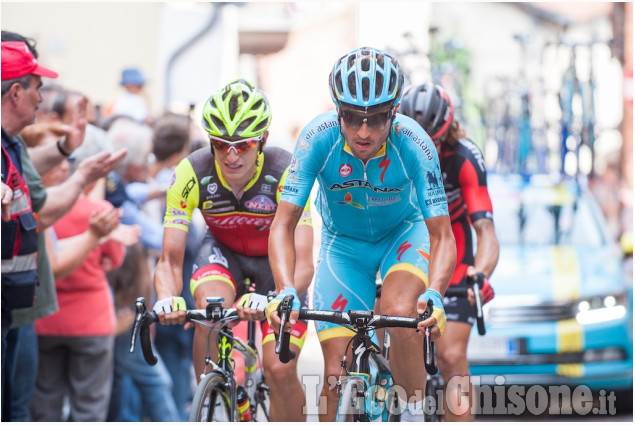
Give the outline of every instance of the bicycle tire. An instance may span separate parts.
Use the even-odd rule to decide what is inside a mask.
[[[231,421],[231,403],[230,395],[226,387],[227,383],[225,377],[219,373],[212,372],[204,376],[197,387],[192,401],[189,420],[191,422],[227,422]]]
[[[366,414],[364,406],[365,402],[364,398],[357,395],[360,391],[359,389],[361,386],[362,393],[366,393],[366,384],[363,379],[354,377],[347,377],[341,390],[336,414],[335,422],[368,422],[368,415]],[[342,410],[344,409],[352,409],[352,412]]]

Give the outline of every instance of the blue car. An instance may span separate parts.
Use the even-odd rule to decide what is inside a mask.
[[[479,337],[475,326],[468,347],[471,374],[480,376],[480,384],[529,385],[585,385],[594,391],[607,390],[633,390],[633,325],[632,279],[623,272],[621,251],[610,237],[602,213],[589,190],[571,181],[555,184],[546,176],[534,176],[527,182],[516,176],[493,176],[488,180],[494,208],[494,222],[501,246],[499,262],[490,280],[497,296],[483,308],[487,334]]]

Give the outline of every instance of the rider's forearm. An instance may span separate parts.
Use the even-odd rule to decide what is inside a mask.
[[[296,256],[294,239],[295,227],[290,228],[277,222],[278,214],[272,224],[269,240],[269,259],[276,287],[276,292],[280,292],[285,287],[295,287],[295,272]]]
[[[441,294],[445,293],[456,264],[456,246],[454,237],[451,231],[435,237],[431,233],[430,256],[430,261],[428,271],[429,283],[428,287],[436,290]]]
[[[314,272],[313,253],[313,226],[301,225],[296,228],[295,243],[296,261],[295,265],[294,282],[299,295],[304,294],[308,289],[312,280]]]
[[[475,255],[474,267],[479,271],[489,278],[496,267],[499,257],[499,243],[495,231],[493,222],[488,219],[482,219],[475,222],[474,225],[477,237],[477,247]]]
[[[181,267],[177,264],[171,263],[168,259],[161,258],[157,264],[154,279],[154,286],[158,301],[159,300],[174,296],[179,296],[183,287]]]
[[[165,227],[163,230],[163,245],[161,255],[155,270],[154,281],[154,287],[158,300],[175,296],[180,296],[183,285],[182,277],[183,261],[188,231],[177,228]]]

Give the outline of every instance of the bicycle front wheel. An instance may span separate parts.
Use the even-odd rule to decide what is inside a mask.
[[[191,422],[228,422],[232,421],[231,408],[231,401],[230,394],[226,380],[221,374],[212,372],[204,376],[199,384],[193,397],[189,420]]]

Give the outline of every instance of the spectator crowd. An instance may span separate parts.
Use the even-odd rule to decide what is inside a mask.
[[[16,33],[2,30],[2,421],[186,421],[194,380],[191,356],[193,330],[157,325],[154,341],[159,358],[158,366],[147,366],[139,349],[129,354],[130,334],[134,318],[134,302],[141,294],[152,304],[154,300],[151,277],[162,248],[165,195],[173,169],[180,160],[202,146],[198,130],[187,115],[170,114],[154,118],[144,88],[146,81],[139,68],[123,69],[121,78],[122,94],[103,108],[95,107],[85,94],[55,83],[58,74],[39,63],[35,41]],[[184,281],[189,281],[195,249],[203,235],[202,222],[194,217],[185,255]],[[193,309],[193,302],[188,288],[181,294]]]

